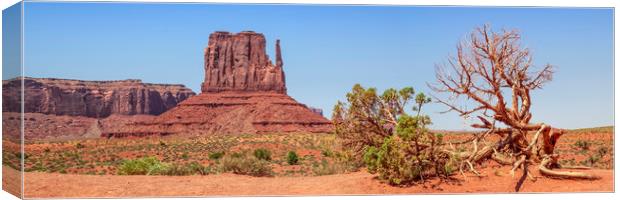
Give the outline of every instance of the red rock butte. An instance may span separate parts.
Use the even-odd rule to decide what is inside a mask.
[[[205,78],[201,88],[202,93],[181,102],[175,107],[150,120],[133,122],[127,125],[102,133],[102,137],[116,137],[177,134],[207,134],[218,133],[229,134],[252,133],[285,132],[331,132],[333,128],[331,122],[305,105],[287,95],[279,40],[276,41],[276,61],[274,65],[266,54],[266,41],[263,34],[247,31],[236,34],[232,34],[228,32],[215,32],[210,35],[208,45],[204,53],[204,60]]]

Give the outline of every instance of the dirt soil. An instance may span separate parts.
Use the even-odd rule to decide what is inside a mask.
[[[372,194],[417,194],[440,193],[509,193],[515,191],[515,185],[519,181],[520,173],[513,177],[508,174],[509,168],[505,167],[499,168],[489,167],[481,171],[487,177],[464,177],[460,175],[455,175],[453,180],[441,182],[436,179],[427,181],[423,184],[406,187],[395,187],[382,183],[373,175],[363,171],[346,174],[308,177],[255,177],[231,174],[225,174],[201,176],[135,176],[95,175],[80,175],[34,172],[28,172],[25,176],[25,193],[27,198],[64,197],[135,197],[158,196],[219,196],[224,195],[239,196],[304,195],[349,195]],[[525,180],[520,192],[614,192],[613,171],[597,169],[588,172],[603,177],[598,180],[563,180],[544,178],[534,172],[537,181]],[[4,173],[11,169],[4,167]]]

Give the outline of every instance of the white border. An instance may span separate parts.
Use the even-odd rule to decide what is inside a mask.
[[[306,0],[108,0],[106,1],[97,1],[102,3],[109,2],[159,2],[163,3],[168,2],[186,3],[190,2],[245,3],[292,4],[334,4],[377,5],[413,5],[436,6],[505,6],[528,7],[532,6],[537,7],[610,7],[614,8],[614,27],[618,27],[618,22],[615,10],[618,6],[620,1],[608,0],[571,1],[565,0],[496,0],[492,1],[488,0],[436,0],[432,1],[416,0]],[[402,195],[394,196],[338,196],[306,197],[262,197],[192,198],[191,199],[285,199],[379,199],[389,198],[392,199],[431,199],[435,200],[448,199],[472,199],[479,200],[504,198],[505,199],[576,199],[580,200],[587,199],[617,199],[618,195],[610,193],[563,193],[561,194],[486,194],[462,195],[424,195],[406,196]],[[18,0],[0,0],[0,8],[4,9],[18,2]],[[618,93],[619,83],[614,80],[614,95],[615,103],[619,102]],[[18,199],[2,190],[0,193],[0,199]],[[619,58],[618,47],[618,41],[614,39],[614,66],[615,64],[615,58]],[[620,113],[620,107],[613,106],[615,114]],[[54,1],[75,2],[82,2],[79,0],[56,0]],[[614,77],[618,77],[619,73],[614,67]],[[618,142],[618,138],[615,136],[614,147]],[[614,166],[618,166],[618,159],[615,159]],[[615,183],[618,183],[619,177],[615,176]],[[615,184],[615,191],[618,192],[618,184]],[[614,31],[614,38],[618,37],[618,33]],[[184,198],[165,198],[168,199],[186,199]],[[615,122],[615,127],[618,127],[619,123]],[[0,50],[0,59],[1,55],[2,50]],[[616,154],[619,152],[615,149]]]

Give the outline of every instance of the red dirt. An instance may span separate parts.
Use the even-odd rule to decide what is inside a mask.
[[[231,195],[235,196],[258,195],[339,195],[380,194],[414,194],[437,193],[504,193],[515,192],[514,188],[519,179],[520,172],[513,178],[508,174],[509,168],[505,167],[496,170],[502,173],[495,173],[495,169],[490,167],[480,171],[487,177],[480,178],[455,175],[453,180],[441,183],[436,179],[428,181],[426,183],[408,187],[395,187],[382,183],[373,175],[363,171],[353,173],[311,177],[255,177],[231,174],[225,174],[202,176],[118,176],[77,175],[48,173],[25,173],[25,192],[27,198],[64,197],[133,197],[156,196],[208,196]],[[526,179],[520,192],[614,192],[613,170],[589,170],[589,172],[602,177],[598,180],[560,180],[540,177],[535,171],[536,182]],[[4,173],[12,169],[4,168]]]

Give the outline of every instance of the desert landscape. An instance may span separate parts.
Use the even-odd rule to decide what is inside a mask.
[[[383,183],[365,169],[349,159],[333,134],[313,133],[285,134],[256,134],[182,137],[174,136],[139,138],[72,140],[60,142],[40,142],[26,145],[27,158],[25,171],[26,197],[109,197],[180,196],[214,196],[229,195],[236,196],[259,195],[344,195],[367,194],[417,194],[440,193],[503,193],[514,192],[519,179],[510,175],[510,167],[490,162],[480,163],[482,178],[470,173],[464,175],[456,174],[448,180],[430,179],[412,186],[398,187]],[[612,192],[614,183],[613,162],[613,127],[572,130],[558,143],[558,151],[562,152],[560,163],[592,167],[587,172],[600,177],[596,180],[552,179],[542,176],[532,167],[534,180],[525,180],[519,192]],[[153,157],[165,164],[172,164],[176,170],[157,175],[117,175],[124,159],[135,159]],[[220,171],[231,162],[217,155],[223,152],[230,155],[241,154],[251,158],[256,149],[264,149],[271,153],[271,159],[265,163],[264,168],[244,169],[237,171]],[[4,167],[3,187],[8,191],[20,191],[9,181],[18,179],[16,170],[11,167]],[[18,166],[18,159],[9,150],[2,155],[8,162],[4,166]],[[456,142],[471,137],[472,133],[451,133],[447,140]],[[287,164],[287,151],[295,151],[299,156],[298,164]],[[3,148],[17,150],[17,145],[5,142]]]
[[[215,196],[278,195],[338,195],[383,194],[550,192],[613,192],[614,126],[571,130],[552,128],[544,125],[518,125],[529,121],[529,96],[512,96],[522,99],[521,118],[493,118],[514,128],[497,128],[483,117],[477,117],[483,122],[472,126],[488,131],[438,131],[425,128],[431,119],[419,114],[423,106],[432,101],[422,93],[415,96],[414,117],[405,114],[404,104],[413,98],[413,88],[387,90],[379,97],[373,89],[356,85],[347,96],[348,103],[337,102],[331,121],[323,116],[323,111],[298,102],[287,94],[280,41],[276,41],[276,59],[274,65],[265,52],[266,37],[259,33],[247,31],[241,33],[217,32],[211,34],[204,56],[205,79],[200,93],[196,94],[183,85],[143,83],[139,80],[107,81],[92,81],[23,77],[25,98],[24,196],[28,198],[73,197]],[[19,106],[20,78],[3,81],[3,188],[14,194],[20,193],[18,185],[21,154],[19,144]],[[482,101],[484,109],[506,113]],[[394,158],[405,160],[390,164]],[[475,113],[450,107],[459,112]],[[407,154],[417,155],[406,159]],[[526,150],[527,154],[517,152]]]

